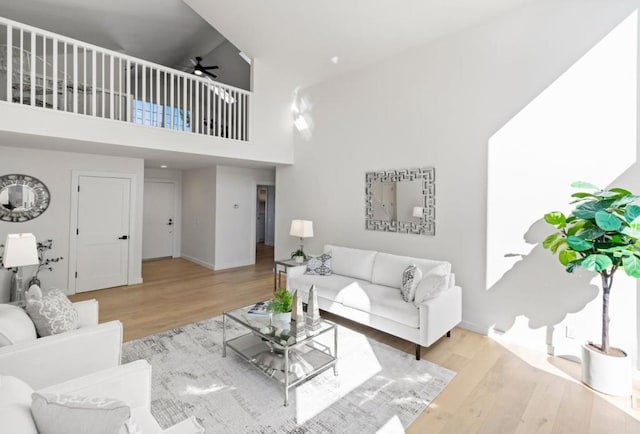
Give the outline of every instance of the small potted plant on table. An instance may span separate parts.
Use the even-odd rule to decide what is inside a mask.
[[[269,303],[267,308],[273,315],[273,320],[278,322],[287,324],[291,322],[291,316],[293,296],[291,293],[284,288],[279,288],[274,294],[274,298]]]
[[[291,257],[291,258],[295,260],[296,263],[301,264],[307,259],[307,257],[303,250],[301,248],[292,252]]]
[[[598,273],[601,278],[603,299],[602,322],[602,344],[589,343],[584,345],[582,351],[582,381],[594,389],[611,395],[626,396],[631,395],[631,358],[623,351],[609,345],[609,299],[614,275],[618,269],[622,269],[627,275],[640,279],[640,197],[622,188],[614,188],[603,190],[591,184],[578,181],[571,186],[588,190],[573,193],[574,202],[578,204],[569,216],[557,211],[545,214],[544,219],[558,230],[544,240],[543,247],[557,253],[560,262],[570,274],[578,267]]]

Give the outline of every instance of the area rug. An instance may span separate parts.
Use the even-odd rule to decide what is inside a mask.
[[[256,434],[277,433],[379,433],[403,432],[444,388],[454,376],[454,372],[424,360],[416,361],[414,356],[380,343],[341,325],[338,331],[338,376],[330,369],[290,391],[289,406],[283,407],[283,392],[280,385],[229,350],[226,358],[222,358],[222,317],[217,317],[125,343],[123,347],[123,363],[145,358],[152,366],[152,414],[164,429],[194,414],[209,433],[252,433]],[[229,337],[243,334],[247,331],[228,320],[227,331]],[[332,332],[321,336],[329,346],[333,338]]]

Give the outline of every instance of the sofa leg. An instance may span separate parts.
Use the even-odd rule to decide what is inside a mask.
[[[419,344],[415,344],[415,352],[416,360],[420,360],[421,356],[421,346]]]
[[[448,331],[446,335],[449,339],[451,336],[451,331]]]

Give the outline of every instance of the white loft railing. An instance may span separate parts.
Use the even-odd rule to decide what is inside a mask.
[[[251,92],[179,71],[39,29],[0,17],[0,101],[21,104],[101,118],[243,141],[249,141]]]

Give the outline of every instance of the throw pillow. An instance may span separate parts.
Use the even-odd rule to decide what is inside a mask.
[[[26,310],[35,325],[38,335],[42,337],[61,333],[77,329],[79,327],[78,314],[70,300],[59,290],[53,289],[41,298],[34,298],[27,300]]]
[[[37,429],[33,420],[30,409],[32,388],[21,380],[17,378],[9,376],[0,376],[0,432],[7,433],[34,434],[38,434]]]
[[[24,310],[18,306],[7,304],[0,304],[0,347],[14,344],[20,342],[32,341],[37,339],[36,330],[32,321]]]
[[[115,399],[79,397],[71,395],[61,395],[33,393],[31,409],[39,434],[58,434],[81,433],[104,434],[127,434],[129,431],[126,424],[131,419],[131,410],[124,402]]]
[[[417,305],[436,296],[449,287],[450,276],[449,275],[444,267],[435,267],[424,275],[416,290],[414,303]]]
[[[308,262],[307,267],[305,274],[312,275],[330,275],[333,273],[332,268],[332,256],[330,252],[315,257],[311,257]]]
[[[414,301],[417,287],[420,282],[422,278],[422,271],[415,264],[411,264],[403,271],[402,275],[401,294],[405,302],[409,302]]]

